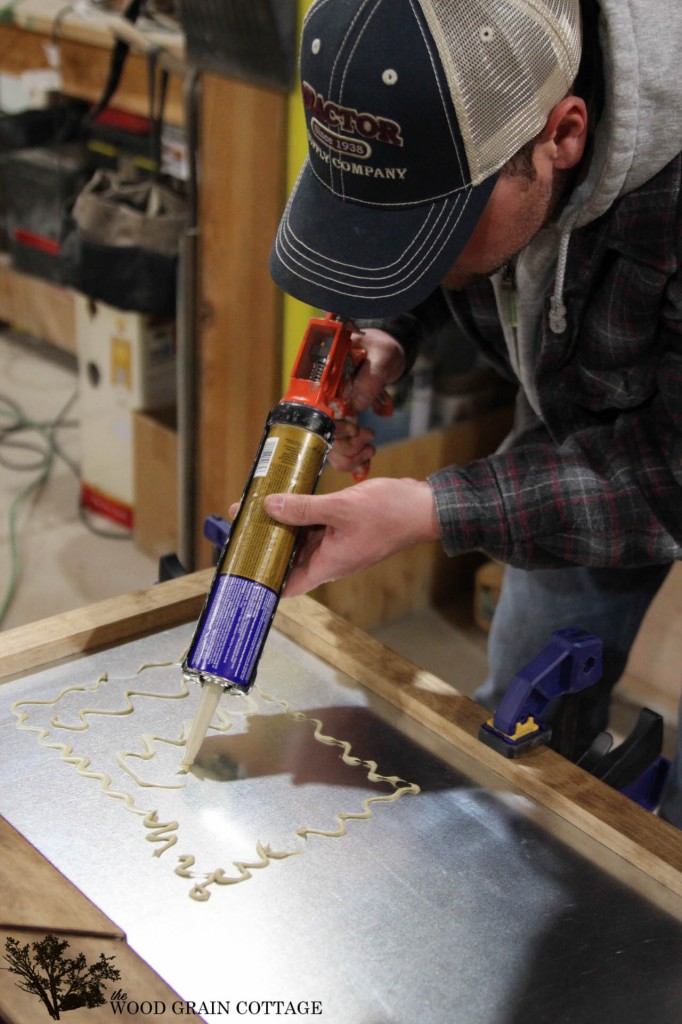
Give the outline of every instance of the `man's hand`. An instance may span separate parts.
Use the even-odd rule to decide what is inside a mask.
[[[354,345],[365,350],[368,356],[360,365],[353,382],[351,402],[354,412],[359,413],[371,407],[386,385],[397,381],[404,371],[405,357],[403,349],[393,336],[377,328],[369,328],[361,332],[354,332],[351,336]],[[329,463],[335,470],[343,472],[355,472],[363,469],[376,452],[372,443],[374,434],[369,428],[359,428],[351,419],[337,422],[335,442],[329,456]]]
[[[334,494],[314,496],[300,495],[268,495],[264,502],[265,511],[279,522],[305,527],[299,546],[295,563],[289,575],[284,592],[286,596],[298,596],[324,583],[350,575],[374,564],[405,548],[423,541],[440,539],[440,533],[432,491],[427,482],[410,479],[377,478],[350,487]]]

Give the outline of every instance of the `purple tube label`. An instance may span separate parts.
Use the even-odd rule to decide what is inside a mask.
[[[248,686],[277,602],[277,594],[267,587],[255,581],[232,575],[224,575],[217,578],[201,631],[187,659],[187,665],[190,669],[211,674],[243,687]]]

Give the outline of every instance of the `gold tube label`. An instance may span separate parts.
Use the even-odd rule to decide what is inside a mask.
[[[312,494],[314,490],[328,447],[324,439],[305,428],[284,424],[274,424],[268,432],[244,498],[238,519],[233,529],[224,562],[219,569],[222,574],[232,574],[259,582],[277,592],[281,588],[295,544],[297,528],[277,523],[264,511],[263,502],[266,495],[273,493]]]

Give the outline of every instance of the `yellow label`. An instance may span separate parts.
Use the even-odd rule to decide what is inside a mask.
[[[495,730],[501,735],[506,737],[510,740],[517,741],[525,736],[539,731],[539,727],[533,716],[529,716],[525,721],[516,723],[514,734],[509,734],[503,733],[499,730]],[[487,723],[488,726],[494,729],[494,719],[490,718]]]
[[[276,423],[269,432],[245,496],[237,523],[232,532],[225,560],[220,570],[224,574],[233,574],[257,581],[278,592],[282,585],[296,540],[297,528],[280,524],[267,515],[263,507],[263,499],[267,494],[276,493],[313,494],[328,446],[321,437],[303,428]]]
[[[113,336],[110,341],[111,373],[111,382],[113,386],[131,390],[132,386],[132,359],[130,342],[122,338]]]

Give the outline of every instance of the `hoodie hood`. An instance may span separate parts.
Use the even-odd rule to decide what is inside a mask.
[[[682,44],[682,23],[677,0],[598,0],[600,45],[604,87],[603,109],[594,133],[592,156],[584,180],[573,190],[557,219],[540,232],[517,258],[518,320],[515,330],[507,324],[500,295],[501,277],[492,278],[511,362],[534,412],[541,414],[535,383],[538,324],[545,311],[545,292],[554,280],[548,315],[550,331],[560,336],[568,327],[563,293],[571,232],[601,217],[616,200],[643,185],[665,167],[682,148],[682,79],[677,70]]]
[[[677,0],[599,0],[599,40],[602,53],[605,95],[603,111],[595,132],[593,156],[586,178],[573,192],[559,220],[561,229],[581,227],[602,215],[616,199],[639,187],[662,169],[682,148],[682,78],[679,73],[679,56],[682,51],[682,21]]]

